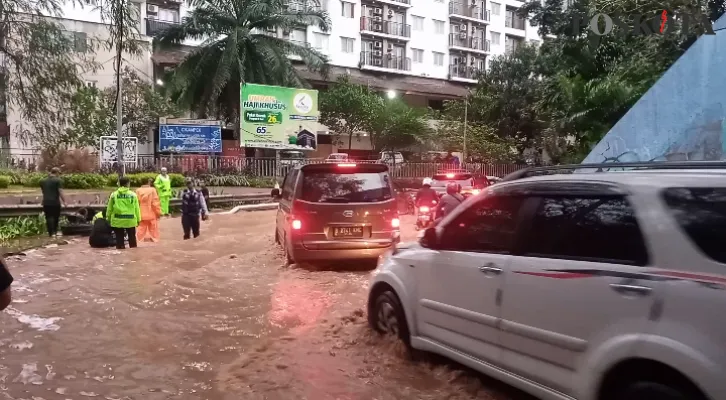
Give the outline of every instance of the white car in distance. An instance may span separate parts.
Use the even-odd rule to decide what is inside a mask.
[[[426,230],[419,243],[405,244],[380,259],[370,286],[368,305],[369,323],[376,331],[398,335],[412,350],[437,353],[546,400],[726,400],[726,245],[726,162],[718,170],[672,170],[658,169],[617,172],[547,175],[497,183],[469,199],[436,226]]]

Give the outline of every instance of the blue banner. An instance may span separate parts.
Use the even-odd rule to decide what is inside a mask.
[[[185,152],[222,153],[221,127],[217,126],[191,125],[160,125],[159,130],[159,152]]]

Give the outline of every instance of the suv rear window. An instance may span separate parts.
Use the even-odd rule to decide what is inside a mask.
[[[387,173],[351,173],[347,174],[324,172],[304,172],[303,177],[303,184],[300,199],[309,202],[325,202],[336,203],[359,202],[377,202],[392,199],[392,192],[390,180]]]
[[[468,173],[457,173],[453,174],[437,174],[433,176],[431,186],[436,187],[442,187],[446,186],[450,182],[455,182],[463,186],[467,186],[472,185],[472,174]]]
[[[697,247],[710,258],[718,262],[726,264],[726,248],[723,242],[726,235],[726,188],[668,188],[663,193],[663,198],[672,215],[679,225]]]

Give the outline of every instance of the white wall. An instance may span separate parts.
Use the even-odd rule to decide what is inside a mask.
[[[449,58],[448,53],[449,29],[448,2],[438,2],[434,0],[410,0],[413,6],[407,11],[408,19],[407,23],[411,25],[411,39],[409,43],[409,57],[414,58],[411,49],[420,49],[424,50],[423,63],[412,63],[412,72],[416,75],[420,76],[426,73],[430,78],[448,79],[448,72]],[[413,31],[413,16],[415,16],[424,17],[424,27],[423,31]],[[435,66],[433,52],[444,53],[444,58],[443,66]],[[435,34],[434,20],[444,21],[444,34]]]

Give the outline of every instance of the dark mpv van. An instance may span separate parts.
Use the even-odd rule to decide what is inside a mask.
[[[396,198],[386,164],[359,164],[346,162],[313,164],[295,167],[288,173],[280,189],[273,189],[272,197],[280,201],[276,221],[275,240],[284,248],[288,264],[295,263],[333,260],[374,259],[394,246],[400,239],[400,223]]]

